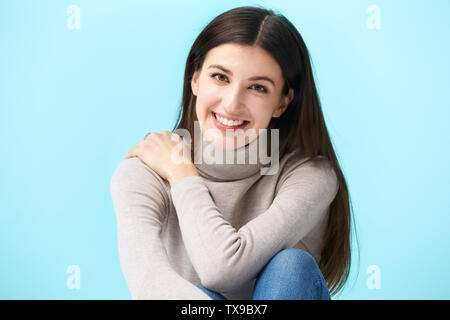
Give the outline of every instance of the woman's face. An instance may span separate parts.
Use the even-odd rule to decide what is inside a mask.
[[[282,97],[281,93],[284,83],[281,68],[273,57],[261,48],[233,43],[226,43],[211,49],[206,56],[201,70],[197,70],[194,74],[191,83],[193,93],[196,97],[196,114],[203,134],[217,146],[227,150],[238,148],[257,138],[260,133],[259,129],[266,129],[272,117],[280,117],[287,107],[293,97],[293,89],[290,89],[288,95]],[[226,119],[235,120],[234,122],[223,121],[217,120],[216,115]],[[235,140],[234,136],[241,136],[245,133],[245,143],[242,138]],[[257,135],[250,135],[251,131]],[[243,119],[244,123],[240,125]]]

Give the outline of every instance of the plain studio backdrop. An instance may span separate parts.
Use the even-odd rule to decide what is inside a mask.
[[[450,268],[449,151],[450,140],[448,135],[450,67],[450,37],[449,1],[364,0],[322,1],[106,1],[70,0],[24,1],[2,0],[0,6],[0,288],[1,299],[131,299],[119,264],[115,216],[109,190],[111,176],[130,148],[148,132],[171,130],[181,101],[184,66],[189,49],[199,32],[217,15],[232,8],[245,5],[261,5],[284,14],[298,29],[310,51],[325,119],[349,187],[358,235],[359,247],[354,246],[352,269],[348,283],[337,299],[449,299]]]

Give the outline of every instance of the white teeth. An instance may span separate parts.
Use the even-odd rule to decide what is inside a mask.
[[[232,121],[234,120],[228,120],[221,117],[216,114],[216,119],[221,123],[228,126],[238,126],[243,124],[245,122],[242,120],[238,120]]]

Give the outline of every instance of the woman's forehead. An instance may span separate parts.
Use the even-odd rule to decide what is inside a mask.
[[[282,80],[281,73],[281,69],[276,60],[267,52],[263,49],[257,46],[241,45],[233,43],[227,43],[218,46],[210,50],[205,57],[204,66],[204,70],[209,69],[211,65],[218,65],[231,72],[233,76],[235,75],[242,74],[249,77],[256,76],[265,76],[274,79],[274,81],[278,81]]]

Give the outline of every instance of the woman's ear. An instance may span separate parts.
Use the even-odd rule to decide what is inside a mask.
[[[291,88],[290,87],[288,94],[283,96],[280,103],[279,107],[274,111],[272,117],[278,118],[279,117],[284,113],[287,108],[287,107],[292,100],[294,96],[294,90]]]
[[[193,75],[191,81],[191,89],[193,93],[194,96],[197,96],[198,94],[198,80],[199,72],[200,71],[196,70]]]

